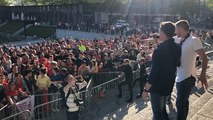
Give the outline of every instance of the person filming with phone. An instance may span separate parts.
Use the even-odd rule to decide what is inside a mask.
[[[66,79],[67,83],[67,85],[65,85],[63,89],[64,95],[63,97],[65,97],[65,102],[64,102],[66,110],[67,120],[79,120],[79,109],[80,103],[81,105],[83,101],[80,99],[79,94],[79,90],[80,90],[85,87],[86,87],[87,83],[82,77],[83,76],[79,76],[73,77],[72,75],[68,75]]]

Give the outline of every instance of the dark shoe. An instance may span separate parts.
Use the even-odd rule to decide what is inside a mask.
[[[115,97],[122,98],[122,95],[118,94],[119,95],[115,95],[117,96]]]
[[[125,102],[129,103],[134,102],[132,101],[134,100],[130,99]]]
[[[136,99],[141,98],[143,96],[140,94],[139,93],[136,97]]]

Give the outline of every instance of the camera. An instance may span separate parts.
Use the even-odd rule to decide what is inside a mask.
[[[76,82],[81,82],[81,77],[76,77]]]
[[[76,99],[74,99],[74,103],[78,106],[81,106],[83,104],[83,100],[78,98]]]

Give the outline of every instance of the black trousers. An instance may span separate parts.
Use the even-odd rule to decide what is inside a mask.
[[[167,115],[166,108],[166,104],[167,96],[163,96],[157,93],[152,93],[150,94],[151,96],[151,100],[153,115],[153,120],[169,120],[168,113]]]
[[[146,76],[142,76],[144,77],[140,77],[139,79],[134,80],[132,87],[133,89],[137,81],[139,81],[140,89],[140,93],[138,94],[142,95],[144,89],[145,83],[146,85],[147,77]]]
[[[79,120],[79,111],[73,112],[66,111],[67,119],[68,120]]]
[[[196,79],[192,76],[188,78],[181,82],[176,83],[177,91],[176,108],[177,106],[177,120],[186,120],[188,114],[189,108],[189,100],[188,100],[190,93],[192,89],[195,85]]]
[[[122,95],[122,86],[127,85],[128,85],[129,92],[130,98],[128,99],[133,99],[133,95],[132,86],[132,82],[128,81],[124,80],[126,81],[122,81],[121,84],[120,82],[118,86],[119,90],[119,95],[123,96]]]

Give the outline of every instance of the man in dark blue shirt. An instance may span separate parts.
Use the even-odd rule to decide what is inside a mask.
[[[173,89],[174,84],[176,76],[176,73],[177,67],[180,61],[181,53],[181,47],[177,44],[175,42],[173,38],[172,38],[174,34],[175,30],[175,25],[171,22],[162,22],[160,26],[160,39],[162,42],[157,48],[154,52],[152,58],[152,68],[146,85],[143,94],[143,99],[145,99],[146,100],[148,96],[148,92],[150,92],[153,115],[153,120],[169,120],[168,113],[167,115],[166,108],[166,100],[168,95],[170,95]]]
[[[125,102],[131,103],[132,101],[133,103],[133,93],[132,89],[133,77],[133,71],[131,65],[130,66],[131,61],[129,59],[125,59],[123,64],[118,68],[118,71],[120,71],[124,72],[125,76],[125,81],[120,82],[118,86],[119,90],[119,94],[116,96],[119,98],[123,97],[122,96],[122,86],[124,85],[128,85],[129,93],[130,98]]]

